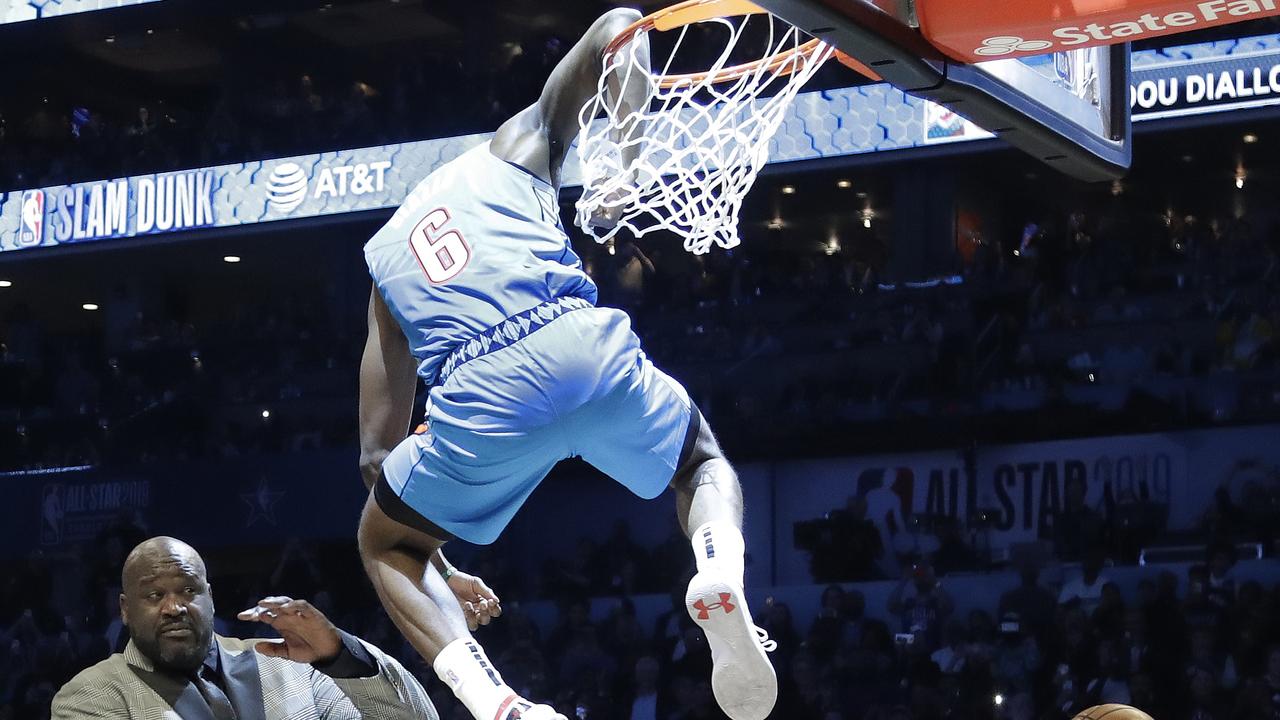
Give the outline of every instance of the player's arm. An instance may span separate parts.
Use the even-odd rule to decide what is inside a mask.
[[[579,113],[590,98],[595,97],[604,70],[603,55],[606,46],[620,33],[642,17],[635,9],[619,8],[608,12],[597,19],[584,35],[555,68],[545,85],[537,105],[548,135],[553,160],[562,160],[579,131]],[[605,81],[611,99],[618,103],[621,117],[630,116],[648,100],[651,90],[647,74],[639,71],[626,62],[616,64]],[[632,42],[637,61],[644,69],[650,67],[648,33],[640,33]],[[624,144],[632,140],[639,142],[644,128],[632,124],[626,137],[614,137],[626,149],[635,145]]]
[[[382,464],[389,452],[407,435],[417,383],[416,364],[410,352],[406,338],[375,287],[371,293],[368,314],[368,334],[362,358],[359,379],[359,402],[360,468],[366,488],[372,488],[380,473]]]
[[[441,547],[430,557],[430,563],[442,576],[458,599],[471,630],[476,630],[478,626],[485,625],[502,614],[501,602],[492,589],[479,577],[459,570],[449,562]]]
[[[614,9],[598,18],[553,70],[537,102],[516,115],[499,128],[491,144],[492,151],[500,157],[534,172],[556,185],[563,161],[578,132],[578,115],[588,100],[595,96],[604,69],[602,58],[604,50],[612,39],[641,17],[637,11],[629,9]],[[648,101],[649,89],[648,76],[639,72],[626,73],[625,64],[607,80],[611,97],[621,99],[621,111],[628,115]],[[634,41],[638,61],[648,65],[650,52],[646,33]],[[643,128],[633,127],[622,137],[615,138],[619,143],[633,137],[638,140]],[[639,148],[628,147],[629,154]],[[629,156],[623,159],[628,162],[633,158]]]

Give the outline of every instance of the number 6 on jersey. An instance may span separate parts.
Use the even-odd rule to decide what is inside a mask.
[[[431,211],[414,227],[410,237],[410,245],[422,268],[431,283],[438,284],[446,283],[461,273],[472,255],[469,248],[458,230],[441,231],[451,218],[447,210],[442,207]]]

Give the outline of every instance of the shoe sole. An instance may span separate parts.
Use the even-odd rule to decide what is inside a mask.
[[[702,629],[711,647],[713,665],[712,674],[713,693],[722,710],[733,720],[764,720],[774,708],[777,696],[776,674],[756,634],[748,606],[741,592],[727,582],[699,573],[690,583],[686,596],[686,608],[692,620]]]

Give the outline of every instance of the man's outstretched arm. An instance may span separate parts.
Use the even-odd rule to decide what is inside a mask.
[[[595,96],[604,70],[603,53],[606,46],[621,32],[642,16],[635,9],[618,8],[599,17],[553,70],[543,89],[538,102],[518,114],[499,128],[491,147],[498,156],[524,167],[557,185],[562,163],[578,132],[578,115],[589,99]],[[626,72],[628,65],[624,64],[606,80],[610,96],[621,100],[620,111],[625,117],[648,101],[650,88],[647,76],[639,71]],[[647,34],[642,33],[633,43],[637,61],[648,67],[650,61]],[[620,142],[628,138],[615,138]]]
[[[554,69],[545,85],[538,102],[552,151],[552,159],[562,159],[579,132],[579,114],[588,100],[597,94],[600,80],[604,71],[603,54],[606,47],[617,35],[642,17],[638,11],[626,8],[619,8],[602,15]],[[647,74],[622,61],[606,79],[609,97],[618,104],[620,117],[628,117],[648,101],[651,89]],[[650,67],[648,33],[641,33],[632,41],[630,51],[635,53],[637,62],[646,70]]]
[[[359,408],[360,468],[366,488],[372,488],[380,474],[383,461],[389,453],[408,434],[417,383],[416,364],[409,350],[407,339],[375,287],[371,293],[368,314],[368,333],[360,368]]]

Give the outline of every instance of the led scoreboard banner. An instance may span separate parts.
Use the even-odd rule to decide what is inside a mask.
[[[119,239],[394,208],[423,177],[442,164],[489,138],[479,134],[183,171],[0,193],[0,253]],[[799,94],[769,146],[773,164],[992,138],[991,134],[949,111],[884,83]],[[1135,121],[1280,104],[1280,35],[1268,35],[1131,53],[1130,103]],[[1023,61],[1029,69],[1052,78],[1073,72],[1052,60]],[[576,186],[579,172],[572,152],[564,173],[564,185]]]
[[[1213,57],[1204,57],[1194,62],[1153,51],[1135,55],[1130,82],[1130,104],[1136,120],[1147,120],[1267,106],[1280,103],[1280,37],[1242,39],[1232,54]]]
[[[256,162],[19,191],[0,195],[0,251],[56,246],[162,234],[206,228],[239,226],[268,221],[313,217],[393,207],[405,196],[412,185],[438,166],[487,139],[486,134]]]
[[[117,8],[154,2],[159,0],[0,0],[0,24],[14,23],[48,18],[86,12],[115,9]]]

